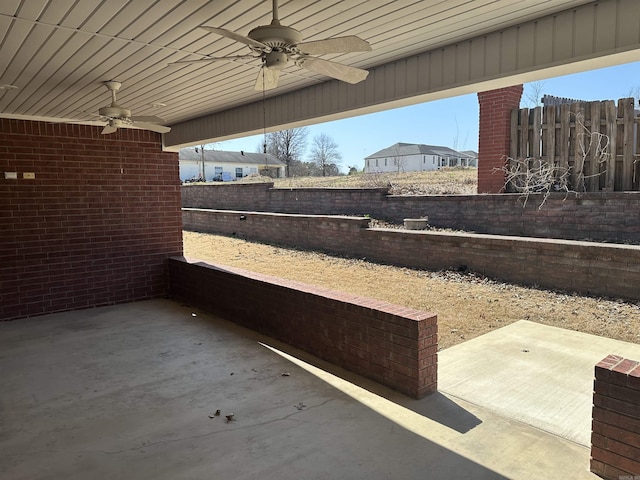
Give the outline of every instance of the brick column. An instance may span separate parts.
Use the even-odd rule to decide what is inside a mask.
[[[523,90],[523,84],[478,93],[479,109],[479,141],[478,164],[478,193],[501,193],[504,189],[505,178],[503,173],[493,170],[502,168],[505,164],[505,158],[510,154],[510,118],[511,110],[518,108]]]
[[[596,365],[594,385],[591,460],[591,472],[605,479],[614,480],[640,477],[640,362],[613,355],[609,355]]]

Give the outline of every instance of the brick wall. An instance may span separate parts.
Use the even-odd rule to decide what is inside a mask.
[[[591,452],[591,471],[605,479],[618,480],[625,478],[631,479],[640,475],[640,362],[613,355],[609,355],[596,365],[593,402],[592,445]]]
[[[171,292],[172,296],[274,338],[418,399],[437,389],[437,322],[436,315],[386,303],[381,301],[337,292],[322,288],[233,268],[191,263],[182,258],[174,258],[169,261]]]
[[[506,164],[506,159],[510,154],[511,111],[518,108],[523,90],[523,84],[504,88],[478,93],[479,109],[478,182],[478,193],[500,193],[504,190],[505,177],[501,170]]]
[[[612,242],[639,241],[640,237],[640,192],[595,192],[587,194],[576,195],[552,194],[544,203],[540,194],[530,196],[525,204],[520,194],[416,197],[390,197],[384,210],[387,216],[397,222],[408,213],[415,215],[428,215],[430,224],[437,227],[491,234]]]
[[[183,209],[184,229],[238,236],[253,240],[321,251],[390,264],[425,269],[443,269],[464,267],[488,276],[510,282],[593,295],[640,300],[640,246],[596,243],[474,234],[367,228],[369,219],[356,217],[319,216],[196,209]]]
[[[273,189],[271,183],[249,188],[241,185],[182,186],[183,207],[308,214],[313,215],[369,215],[374,218],[400,223],[405,218],[417,218],[427,215],[431,226],[479,233],[615,242],[636,241],[640,238],[640,192],[599,192],[576,195],[552,194],[540,208],[543,199],[540,194],[531,195],[526,203],[519,194],[478,195],[392,196],[387,196],[387,188],[362,189]]]
[[[162,153],[160,135],[143,130],[121,129],[110,135],[100,135],[101,127],[4,119],[0,119],[0,243],[0,319],[12,319],[54,312],[161,296],[167,293],[166,259],[182,252],[180,197],[177,153]],[[17,172],[17,179],[5,179],[4,172]],[[36,173],[34,179],[24,178],[28,172]]]
[[[248,209],[262,211],[270,211],[270,199],[269,190],[273,187],[273,183],[267,183],[242,184],[228,183],[217,183],[213,185],[187,185],[182,187],[182,206],[194,208],[212,208],[234,210],[241,210]],[[251,205],[251,207],[247,209],[247,205]]]

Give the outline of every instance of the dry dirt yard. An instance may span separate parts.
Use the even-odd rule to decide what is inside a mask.
[[[362,260],[341,258],[315,252],[308,252],[262,244],[229,237],[184,231],[184,252],[185,256],[321,286],[362,296],[371,297],[421,310],[438,313],[440,350],[449,347],[522,319],[558,327],[636,343],[640,343],[640,302],[632,303],[611,299],[593,298],[524,287],[493,281],[471,273],[421,271],[372,263]]]

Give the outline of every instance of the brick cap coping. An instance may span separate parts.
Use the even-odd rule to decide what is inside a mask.
[[[204,208],[182,207],[182,211],[203,212],[207,212],[227,214],[246,215],[256,215],[272,217],[283,217],[306,218],[326,218],[348,220],[352,220],[365,221],[369,222],[371,218],[360,216],[338,215],[323,215],[305,214],[283,213],[259,211],[228,210]]]
[[[397,235],[422,235],[445,238],[471,238],[491,240],[493,244],[503,244],[507,245],[512,242],[516,242],[534,244],[542,244],[564,246],[576,246],[589,247],[595,249],[618,249],[634,251],[640,251],[640,245],[621,244],[601,242],[597,242],[552,238],[502,235],[494,234],[486,234],[463,232],[456,232],[425,230],[411,230],[382,227],[371,227],[366,230],[377,231],[382,231]]]
[[[621,356],[610,354],[598,363],[596,367],[628,376],[640,378],[640,361],[626,359]]]
[[[250,271],[235,267],[203,261],[198,259],[187,257],[171,257],[171,260],[192,264],[208,268],[231,273],[252,279],[258,281],[277,285],[282,287],[296,290],[313,295],[320,296],[341,302],[353,304],[365,308],[374,309],[388,314],[400,316],[412,321],[422,321],[431,318],[437,318],[435,313],[422,311],[376,299],[340,292],[330,289],[300,282]]]

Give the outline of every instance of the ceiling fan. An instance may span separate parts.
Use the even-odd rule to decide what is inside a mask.
[[[118,105],[116,98],[116,92],[121,88],[121,83],[116,81],[106,81],[102,83],[111,92],[112,100],[111,105],[100,108],[97,115],[101,117],[107,123],[101,133],[104,134],[110,134],[116,132],[118,128],[134,128],[148,130],[160,133],[168,133],[171,129],[168,127],[157,124],[164,123],[163,119],[156,116],[131,116],[131,111]]]
[[[253,28],[246,36],[221,28],[202,25],[200,28],[247,45],[254,54],[222,57],[208,57],[197,60],[185,60],[172,63],[177,64],[201,63],[214,61],[258,58],[262,59],[262,67],[255,84],[255,90],[261,91],[277,87],[280,71],[286,67],[290,61],[302,68],[353,84],[363,81],[368,75],[369,71],[318,58],[311,55],[372,51],[368,42],[356,36],[336,37],[314,41],[304,42],[302,34],[292,27],[281,25],[278,14],[278,0],[272,0],[272,20],[270,24]]]

